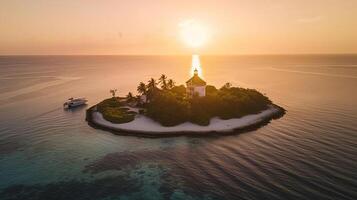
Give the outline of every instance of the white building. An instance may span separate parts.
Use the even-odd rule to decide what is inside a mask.
[[[202,97],[206,95],[206,82],[199,77],[197,69],[196,70],[195,68],[193,77],[186,82],[187,87],[186,92],[187,92],[187,96],[191,98],[196,95],[200,97]]]

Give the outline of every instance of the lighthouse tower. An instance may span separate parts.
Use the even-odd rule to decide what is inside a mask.
[[[196,69],[195,68],[193,77],[187,81],[186,80],[187,90],[186,88],[187,96],[190,98],[197,96],[202,97],[206,95],[206,82],[202,79],[200,78],[198,74],[198,70]]]

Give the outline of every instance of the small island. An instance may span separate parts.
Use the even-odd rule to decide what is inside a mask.
[[[187,135],[230,134],[255,129],[271,121],[284,115],[285,111],[282,107],[276,105],[266,96],[254,89],[248,89],[237,87],[233,87],[229,82],[217,90],[216,86],[209,85],[199,76],[196,68],[192,77],[186,83],[186,87],[183,85],[176,85],[172,79],[168,79],[166,75],[161,75],[158,82],[152,78],[147,83],[141,82],[137,88],[138,95],[134,96],[130,91],[126,97],[115,97],[116,90],[111,90],[112,97],[101,102],[93,106],[87,110],[87,120],[90,125],[94,127],[112,131],[114,133],[153,137]]]

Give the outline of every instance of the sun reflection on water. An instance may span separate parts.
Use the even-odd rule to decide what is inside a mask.
[[[202,73],[202,69],[201,67],[199,55],[195,54],[193,55],[192,56],[192,64],[190,73],[192,77],[194,73],[195,68],[196,70],[197,68],[198,74],[201,77],[203,77]]]

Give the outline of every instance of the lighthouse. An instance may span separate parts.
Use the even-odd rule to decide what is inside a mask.
[[[195,96],[202,97],[206,95],[206,82],[202,79],[200,78],[198,74],[198,70],[196,68],[194,71],[193,77],[186,81],[187,88],[186,89],[187,97],[191,98]]]

